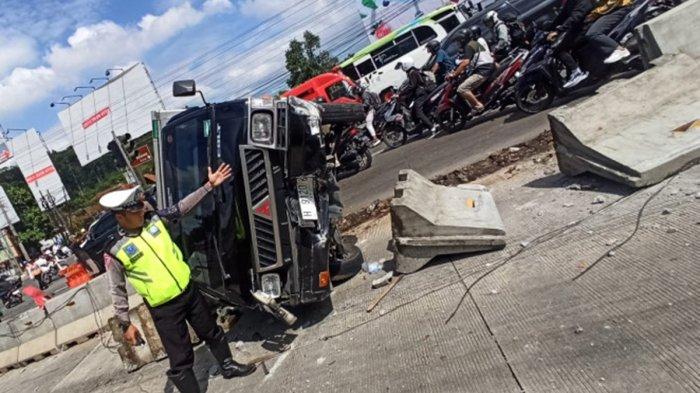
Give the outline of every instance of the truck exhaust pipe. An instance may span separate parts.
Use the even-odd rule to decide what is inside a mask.
[[[277,303],[274,298],[267,294],[259,290],[252,293],[253,298],[260,303],[265,310],[270,313],[277,318],[285,322],[288,326],[292,326],[297,322],[297,317],[289,311]]]

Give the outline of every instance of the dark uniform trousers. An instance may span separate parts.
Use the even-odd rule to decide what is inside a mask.
[[[190,284],[184,292],[174,299],[157,307],[148,307],[170,362],[171,371],[180,371],[192,368],[194,361],[194,354],[186,321],[190,324],[198,337],[206,342],[215,358],[220,362],[227,358],[232,357],[223,330],[217,325],[213,316],[209,313],[209,309],[202,294]]]

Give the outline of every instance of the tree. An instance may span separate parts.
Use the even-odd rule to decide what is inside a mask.
[[[286,69],[291,73],[287,83],[289,87],[293,87],[321,73],[329,71],[338,63],[337,59],[330,55],[329,51],[320,50],[321,46],[320,37],[306,30],[303,36],[303,41],[299,41],[294,39],[290,42],[289,47],[285,53],[286,63]]]

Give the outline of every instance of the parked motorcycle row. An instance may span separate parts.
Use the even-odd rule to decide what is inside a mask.
[[[525,48],[515,48],[499,62],[491,75],[474,93],[484,105],[484,110],[477,112],[457,93],[457,87],[469,74],[469,70],[460,77],[446,81],[434,88],[424,103],[423,110],[439,128],[440,132],[451,133],[465,128],[468,121],[485,112],[502,110],[514,104],[523,112],[530,114],[538,113],[549,108],[557,97],[563,97],[585,86],[589,86],[613,75],[632,70],[642,71],[642,63],[634,41],[633,31],[636,26],[676,6],[681,1],[675,0],[639,0],[626,16],[608,35],[631,51],[632,55],[623,61],[609,65],[589,53],[585,43],[578,45],[573,55],[591,76],[586,82],[568,89],[564,87],[566,76],[565,68],[555,54],[558,47],[565,39],[564,34],[551,43],[547,38],[548,27],[546,22],[533,23],[528,30],[529,46]],[[412,115],[414,102],[408,102],[403,95],[407,80],[398,89],[394,88],[381,97],[384,102],[375,115],[374,124],[378,136],[389,149],[397,148],[413,137],[420,136],[427,131]],[[429,63],[423,69],[429,69]]]

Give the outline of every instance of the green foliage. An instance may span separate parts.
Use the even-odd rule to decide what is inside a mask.
[[[19,169],[15,168],[6,169],[0,172],[0,182],[19,217],[21,221],[15,226],[19,233],[20,240],[24,243],[27,248],[39,249],[39,241],[52,235],[52,226],[48,216],[41,212],[35,200],[23,178]]]
[[[330,55],[329,51],[320,50],[321,46],[320,38],[309,31],[305,31],[302,42],[294,39],[290,42],[289,47],[285,53],[286,63],[286,68],[291,73],[287,83],[289,87],[293,87],[319,74],[330,71],[338,62],[336,58]]]

